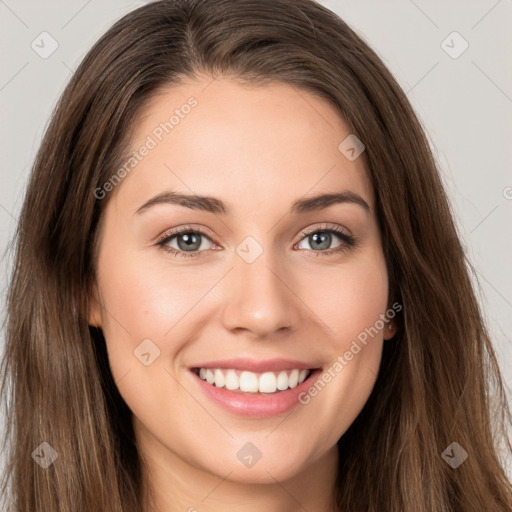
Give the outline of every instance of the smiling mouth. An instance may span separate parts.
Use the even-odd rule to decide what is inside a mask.
[[[191,368],[192,372],[207,383],[217,388],[224,388],[231,391],[250,394],[272,394],[294,388],[301,384],[311,376],[315,369],[296,369],[276,371],[269,371],[261,373],[254,372],[235,369],[221,368]]]

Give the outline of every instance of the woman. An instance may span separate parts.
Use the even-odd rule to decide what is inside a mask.
[[[3,392],[11,385],[8,407],[9,463],[3,490],[11,481],[13,511],[289,510],[332,511],[509,511],[512,506],[512,490],[502,466],[500,441],[510,451],[506,428],[510,421],[500,371],[471,284],[468,268],[436,166],[421,128],[403,92],[375,53],[337,16],[310,0],[161,1],[139,8],[116,23],[88,53],[61,97],[35,162],[18,228],[16,262],[10,287]]]

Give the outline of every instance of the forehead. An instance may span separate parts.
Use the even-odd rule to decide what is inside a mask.
[[[362,157],[351,162],[338,147],[351,134],[349,128],[337,111],[326,101],[302,89],[282,83],[252,86],[233,79],[204,77],[159,91],[145,106],[134,127],[131,141],[132,165],[125,166],[128,172],[114,192],[118,206],[134,211],[144,199],[166,190],[220,197],[238,213],[290,203],[300,197],[347,189],[364,197],[373,210],[373,192]]]

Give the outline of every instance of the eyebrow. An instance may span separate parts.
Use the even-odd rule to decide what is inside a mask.
[[[167,191],[153,197],[143,204],[136,212],[136,214],[141,214],[157,204],[171,204],[182,206],[190,209],[204,211],[211,213],[225,215],[229,214],[229,209],[225,203],[219,199],[209,196],[190,195],[171,191]],[[335,204],[346,203],[357,204],[370,213],[370,207],[366,201],[359,195],[351,191],[344,190],[336,193],[324,194],[296,200],[292,205],[290,209],[290,214],[297,214],[320,210]]]

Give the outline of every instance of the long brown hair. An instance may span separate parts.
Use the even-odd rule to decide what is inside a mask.
[[[2,396],[6,396],[7,432],[4,442],[8,459],[2,490],[9,493],[12,512],[84,511],[135,512],[143,508],[143,467],[131,427],[131,413],[118,392],[110,371],[102,331],[88,326],[89,293],[95,278],[95,245],[99,222],[108,197],[99,201],[93,192],[108,180],[125,159],[131,131],[144,104],[163,88],[202,73],[229,76],[255,84],[280,81],[328,100],[367,147],[363,156],[375,192],[377,213],[390,280],[390,303],[397,301],[404,307],[397,319],[399,331],[392,341],[385,343],[381,368],[374,390],[358,417],[339,441],[340,461],[335,503],[342,512],[482,512],[509,512],[512,508],[512,488],[503,469],[500,449],[512,450],[507,427],[512,424],[498,363],[470,279],[474,272],[461,246],[446,195],[425,135],[403,91],[375,53],[337,15],[311,0],[160,0],[125,15],[95,44],[74,74],[57,105],[35,161],[17,229],[13,272],[8,295],[6,347],[2,363]],[[59,453],[57,461],[43,470],[31,455],[45,441]],[[469,454],[458,468],[452,468],[441,454],[455,441]]]

